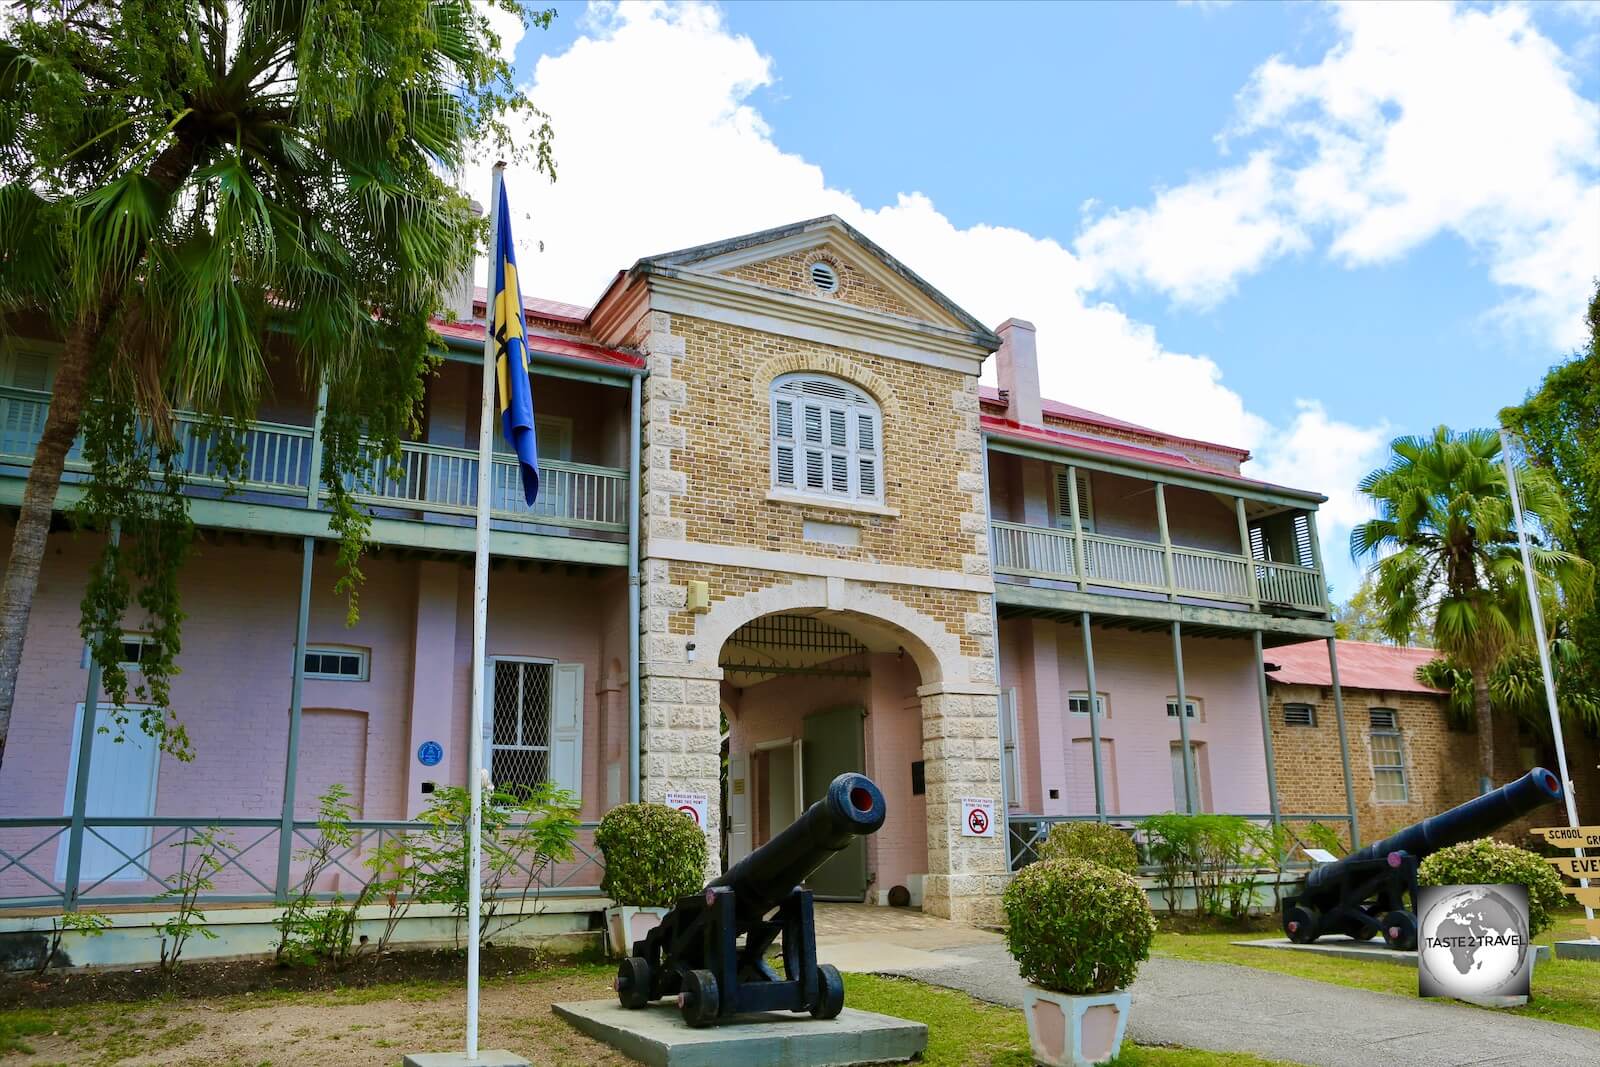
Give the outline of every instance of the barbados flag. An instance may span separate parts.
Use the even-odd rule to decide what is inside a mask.
[[[496,212],[498,238],[493,271],[493,293],[488,328],[494,340],[499,406],[503,435],[517,457],[527,505],[532,506],[537,500],[540,481],[533,404],[527,357],[527,343],[506,192],[502,182]]]

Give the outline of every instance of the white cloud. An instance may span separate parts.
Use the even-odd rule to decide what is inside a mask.
[[[1084,298],[1091,276],[1084,262],[1061,244],[1010,227],[956,227],[926,195],[908,191],[886,206],[868,206],[829,184],[821,168],[779,148],[750,95],[773,81],[772,65],[749,38],[730,33],[715,7],[641,4],[594,8],[582,36],[566,52],[539,60],[529,92],[555,125],[559,180],[552,185],[524,170],[509,173],[524,292],[584,304],[593,303],[616,270],[645,256],[832,212],[850,221],[982,320],[994,324],[1018,315],[1038,325],[1044,390],[1052,397],[1174,432],[1254,448],[1269,457],[1268,471],[1288,484],[1328,490],[1352,483],[1353,476],[1340,469],[1337,483],[1323,482],[1324,469],[1302,461],[1343,445],[1345,435],[1358,430],[1303,411],[1282,435],[1223,383],[1220,367],[1206,356],[1167,351],[1150,326],[1133,321],[1111,304]],[[487,186],[486,166],[468,177],[474,196]],[[1220,188],[1216,196],[1236,204],[1243,194]],[[1281,439],[1287,457],[1273,463]]]
[[[1339,41],[1320,61],[1303,67],[1277,56],[1257,69],[1239,99],[1239,118],[1226,139],[1261,141],[1247,167],[1221,170],[1159,194],[1153,206],[1111,213],[1087,228],[1078,245],[1104,284],[1141,281],[1185,303],[1209,304],[1273,257],[1302,249],[1307,230],[1326,237],[1329,255],[1350,268],[1389,261],[1444,233],[1463,239],[1484,260],[1491,280],[1508,291],[1495,315],[1533,329],[1555,347],[1571,347],[1582,330],[1582,310],[1600,262],[1600,107],[1581,96],[1567,56],[1535,27],[1526,8],[1513,5],[1486,10],[1439,4],[1349,4],[1334,9]],[[1212,240],[1185,240],[1184,235],[1210,233]]]
[[[1358,566],[1349,559],[1347,535],[1352,526],[1376,515],[1370,504],[1355,488],[1360,478],[1385,463],[1391,431],[1386,424],[1364,427],[1332,419],[1319,402],[1303,399],[1297,402],[1298,412],[1287,428],[1273,434],[1262,446],[1262,458],[1254,467],[1251,474],[1269,482],[1317,488],[1330,498],[1319,510],[1319,532],[1326,573],[1341,600],[1355,589]]]
[[[1244,166],[1215,172],[1177,188],[1160,191],[1152,207],[1114,211],[1088,221],[1075,246],[1101,285],[1114,280],[1147,282],[1186,304],[1209,306],[1232,294],[1239,276],[1255,272],[1268,260],[1308,247],[1309,240],[1295,222],[1275,208],[1277,168],[1269,153],[1256,153]]]

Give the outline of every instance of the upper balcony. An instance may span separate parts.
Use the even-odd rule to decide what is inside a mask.
[[[625,563],[630,499],[627,468],[631,415],[625,377],[540,361],[534,357],[534,383],[542,472],[540,499],[530,508],[524,503],[519,474],[510,453],[497,454],[490,474],[491,550],[499,554],[608,565]],[[175,412],[174,428],[192,516],[201,525],[316,537],[328,530],[323,489],[312,473],[321,466],[315,397],[306,394],[285,362],[274,367],[261,418],[246,425],[237,442],[244,461],[229,492],[219,439],[192,413]],[[383,468],[355,497],[372,512],[375,542],[434,549],[470,551],[477,500],[479,353],[462,344],[428,383],[421,439],[402,443],[400,460]],[[52,345],[0,340],[0,502],[17,503],[51,402]],[[59,505],[70,505],[88,471],[76,445],[68,458]]]
[[[1116,598],[1115,613],[1136,616],[1146,612],[1135,601],[1144,601],[1151,617],[1168,618],[1174,604],[1212,610],[1187,613],[1189,617],[1222,618],[1215,612],[1236,612],[1239,625],[1247,628],[1245,612],[1290,624],[1325,621],[1329,611],[1315,528],[1314,498],[1286,496],[1270,487],[1236,478],[1210,480],[1205,472],[1167,473],[1124,467],[1102,457],[1030,454],[1031,449],[991,440],[988,458],[991,511],[991,559],[1001,606],[1076,610],[1089,604],[1081,597]]]

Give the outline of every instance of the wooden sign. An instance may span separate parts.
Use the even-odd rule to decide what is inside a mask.
[[[1531,829],[1532,833],[1543,837],[1550,845],[1566,848],[1600,848],[1600,826],[1583,826],[1577,827],[1559,826]]]
[[[1580,879],[1600,879],[1600,856],[1590,855],[1578,857],[1547,858],[1547,862],[1551,863],[1557,870],[1570,877]]]
[[[1574,886],[1563,886],[1564,892],[1572,896],[1579,905],[1592,908],[1600,908],[1600,886],[1593,886],[1585,888]]]

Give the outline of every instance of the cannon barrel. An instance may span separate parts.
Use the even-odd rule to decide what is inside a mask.
[[[1556,775],[1541,767],[1535,767],[1516,781],[1475,798],[1437,815],[1421,820],[1389,837],[1351,853],[1337,862],[1314,868],[1307,876],[1306,887],[1308,895],[1324,884],[1335,881],[1346,864],[1384,858],[1393,853],[1406,853],[1421,859],[1444,847],[1484,836],[1562,796],[1562,786]]]
[[[746,915],[769,911],[855,837],[873,834],[883,825],[886,815],[886,804],[880,790],[867,776],[849,771],[833,779],[823,797],[808,808],[796,821],[727,870],[710,885],[735,889],[740,913]]]

